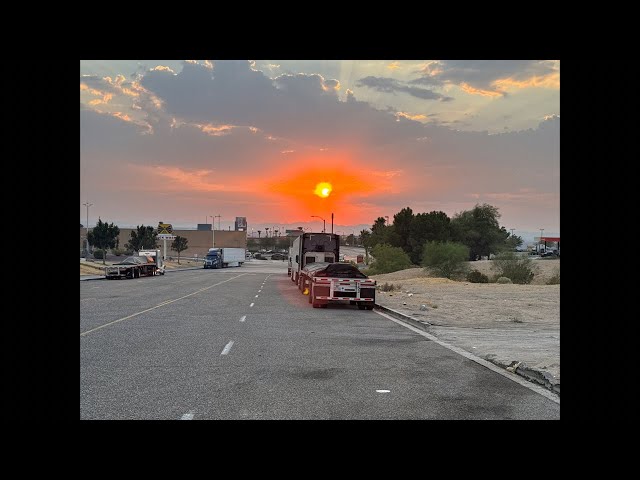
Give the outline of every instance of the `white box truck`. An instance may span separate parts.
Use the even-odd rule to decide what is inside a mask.
[[[240,266],[246,261],[245,248],[240,248],[223,247],[221,248],[210,248],[204,260],[204,268],[222,268],[236,266]]]

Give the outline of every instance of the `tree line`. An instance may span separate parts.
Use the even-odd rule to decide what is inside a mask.
[[[513,250],[524,242],[522,238],[509,233],[504,226],[499,225],[500,214],[497,207],[487,204],[476,204],[473,209],[457,213],[451,218],[445,213],[441,211],[414,214],[410,207],[406,207],[393,216],[393,223],[389,225],[384,217],[377,217],[370,230],[361,230],[360,235],[367,257],[374,247],[383,245],[399,249],[406,254],[411,264],[420,265],[424,260],[426,244],[458,244],[467,248],[463,250],[470,261],[504,251]]]
[[[108,249],[119,249],[119,238],[120,230],[118,226],[104,222],[99,218],[96,225],[88,234],[88,242],[102,251],[103,265],[105,262],[105,257],[104,252]],[[145,226],[144,224],[136,227],[136,229],[131,231],[129,241],[124,245],[125,251],[138,251],[148,249],[155,249],[159,247],[158,238],[158,230],[151,226]],[[171,249],[178,252],[178,263],[180,263],[180,253],[188,248],[188,241],[185,237],[177,236],[171,243]]]

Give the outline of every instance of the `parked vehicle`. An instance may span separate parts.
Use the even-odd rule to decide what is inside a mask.
[[[346,303],[357,306],[362,310],[366,309],[372,310],[375,304],[376,281],[369,278],[356,267],[347,263],[340,263],[315,262],[307,265],[300,271],[300,290],[308,292],[309,302],[315,308],[325,308],[330,303]]]
[[[210,248],[204,260],[203,268],[222,268],[236,266],[241,266],[244,262],[246,260],[245,249],[243,248],[221,247],[223,248]]]
[[[288,270],[292,281],[300,287],[300,273],[305,266],[311,263],[320,262],[325,262],[330,263],[337,262],[339,258],[339,245],[340,243],[338,234],[318,233],[304,233],[295,239],[289,251],[289,262],[291,266]]]
[[[105,277],[108,279],[133,278],[137,278],[144,276],[164,275],[165,269],[162,257],[159,250],[146,250],[138,252],[138,256],[129,256],[120,262],[110,266],[105,267]]]

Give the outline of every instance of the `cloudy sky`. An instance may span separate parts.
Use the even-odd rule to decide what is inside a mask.
[[[484,202],[499,207],[501,224],[517,233],[544,230],[545,235],[559,234],[559,108],[560,61],[549,60],[420,60],[304,61],[282,60],[230,61],[200,60],[80,61],[80,203],[90,202],[89,225],[94,225],[98,218],[124,226],[165,222],[192,229],[211,215],[219,215],[222,228],[228,228],[238,216],[247,217],[249,231],[270,226],[290,228],[308,226],[318,231],[322,223],[310,215],[322,216],[329,223],[333,211],[335,231],[349,233],[371,225],[378,216],[392,216],[407,205],[416,213],[442,210],[450,216]],[[80,222],[86,224],[86,207],[80,205]]]

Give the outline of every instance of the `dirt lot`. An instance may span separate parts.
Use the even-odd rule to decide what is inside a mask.
[[[529,365],[549,371],[559,380],[560,376],[559,346],[560,340],[560,285],[545,285],[546,281],[559,266],[559,259],[535,260],[539,270],[530,285],[458,282],[446,279],[428,277],[420,267],[371,277],[380,285],[388,283],[400,288],[390,292],[377,291],[376,296],[377,303],[394,309],[418,319],[425,320],[431,325],[430,332],[483,358],[499,358],[504,361],[524,361]],[[490,269],[491,261],[470,262],[472,267],[488,275],[494,274]],[[421,305],[425,305],[427,310],[420,310]]]

